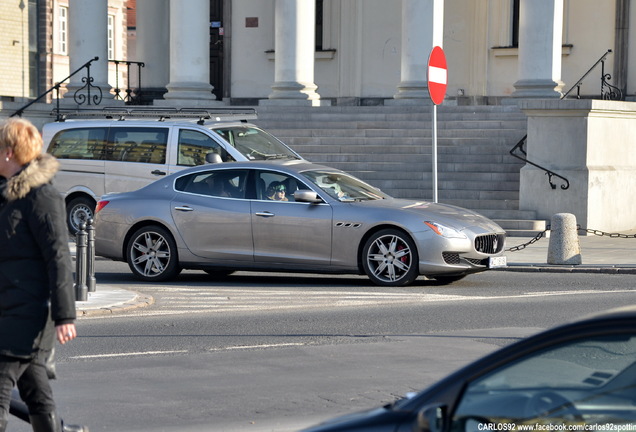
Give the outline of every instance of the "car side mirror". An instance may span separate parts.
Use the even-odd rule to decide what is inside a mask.
[[[309,190],[296,190],[293,195],[296,202],[319,203],[323,202],[322,199],[318,196],[316,192]]]
[[[443,405],[427,405],[418,412],[417,419],[417,425],[416,430],[422,432],[443,432],[446,428],[447,407]]]
[[[217,153],[215,152],[211,152],[206,154],[205,159],[206,163],[214,164],[215,163],[221,163],[223,162],[221,156]]]

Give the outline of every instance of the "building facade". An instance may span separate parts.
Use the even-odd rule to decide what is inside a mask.
[[[603,55],[611,50],[603,66],[628,101],[636,94],[636,56],[630,24],[636,11],[627,0],[523,0],[241,0],[0,0],[3,9],[0,48],[3,57],[0,95],[6,100],[34,98],[95,56],[111,62],[96,61],[93,68],[95,83],[114,96],[115,90],[127,87],[142,88],[149,100],[163,98],[172,104],[195,100],[233,104],[285,103],[374,105],[394,101],[426,99],[426,61],[433,44],[444,47],[448,63],[447,100],[465,104],[496,104],[509,97],[557,97],[574,83]],[[600,70],[584,81],[579,92],[585,96],[598,96],[600,85]],[[143,62],[141,73],[116,64],[113,60]],[[81,87],[71,79],[69,88]]]
[[[71,57],[73,53],[70,23],[73,0],[0,0],[0,6],[3,12],[0,18],[0,23],[4,31],[0,36],[0,51],[3,60],[0,64],[0,74],[4,78],[0,84],[0,97],[6,101],[32,99],[38,97],[56,84],[65,80],[75,69],[71,70]],[[103,16],[99,26],[103,31],[102,43],[106,46],[106,54],[101,58],[107,60],[108,81],[114,88],[126,78],[125,70],[117,66],[114,61],[127,59],[127,0],[109,0],[103,3]],[[88,30],[75,39],[76,45],[86,38],[96,38],[95,24],[89,23]],[[76,63],[84,64],[94,56],[83,58],[79,52]],[[52,94],[46,100],[51,101]],[[77,21],[83,21],[80,16]]]

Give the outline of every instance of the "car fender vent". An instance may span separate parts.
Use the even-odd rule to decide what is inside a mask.
[[[359,228],[361,225],[361,223],[351,222],[336,222],[335,225],[335,227],[342,228]]]

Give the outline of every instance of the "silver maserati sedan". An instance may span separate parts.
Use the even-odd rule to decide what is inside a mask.
[[[193,167],[168,176],[136,191],[105,195],[97,204],[95,222],[95,255],[127,262],[135,277],[148,281],[162,281],[174,278],[183,269],[201,269],[213,275],[224,275],[239,270],[366,274],[373,283],[386,286],[403,286],[411,284],[419,275],[449,284],[472,273],[507,265],[503,254],[506,232],[493,221],[472,211],[448,205],[392,198],[374,187],[342,171],[304,161],[275,161],[237,162]]]

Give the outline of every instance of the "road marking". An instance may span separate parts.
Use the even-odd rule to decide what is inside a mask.
[[[108,358],[116,357],[137,356],[156,355],[163,354],[187,353],[188,350],[173,350],[169,351],[156,351],[136,352],[114,353],[108,354],[86,355],[68,357],[71,359],[85,359]]]
[[[600,295],[630,293],[635,291],[630,289],[614,290],[588,290],[525,292],[508,295],[466,295],[417,292],[393,292],[341,291],[332,290],[326,291],[296,290],[234,289],[228,288],[216,289],[192,287],[187,288],[159,286],[149,288],[147,293],[151,295],[157,294],[155,305],[151,308],[140,308],[125,314],[108,316],[112,318],[123,318],[133,316],[165,316],[183,314],[245,312],[270,310],[275,311],[294,310],[336,307],[369,307],[396,304],[426,304],[439,302],[482,301],[576,295]],[[104,317],[96,316],[81,319],[100,319]]]
[[[218,348],[210,348],[209,351],[227,351],[234,350],[253,349],[274,348],[296,346],[303,346],[308,344],[302,343],[282,343],[278,344],[265,344],[259,345],[237,346],[233,346]]]

